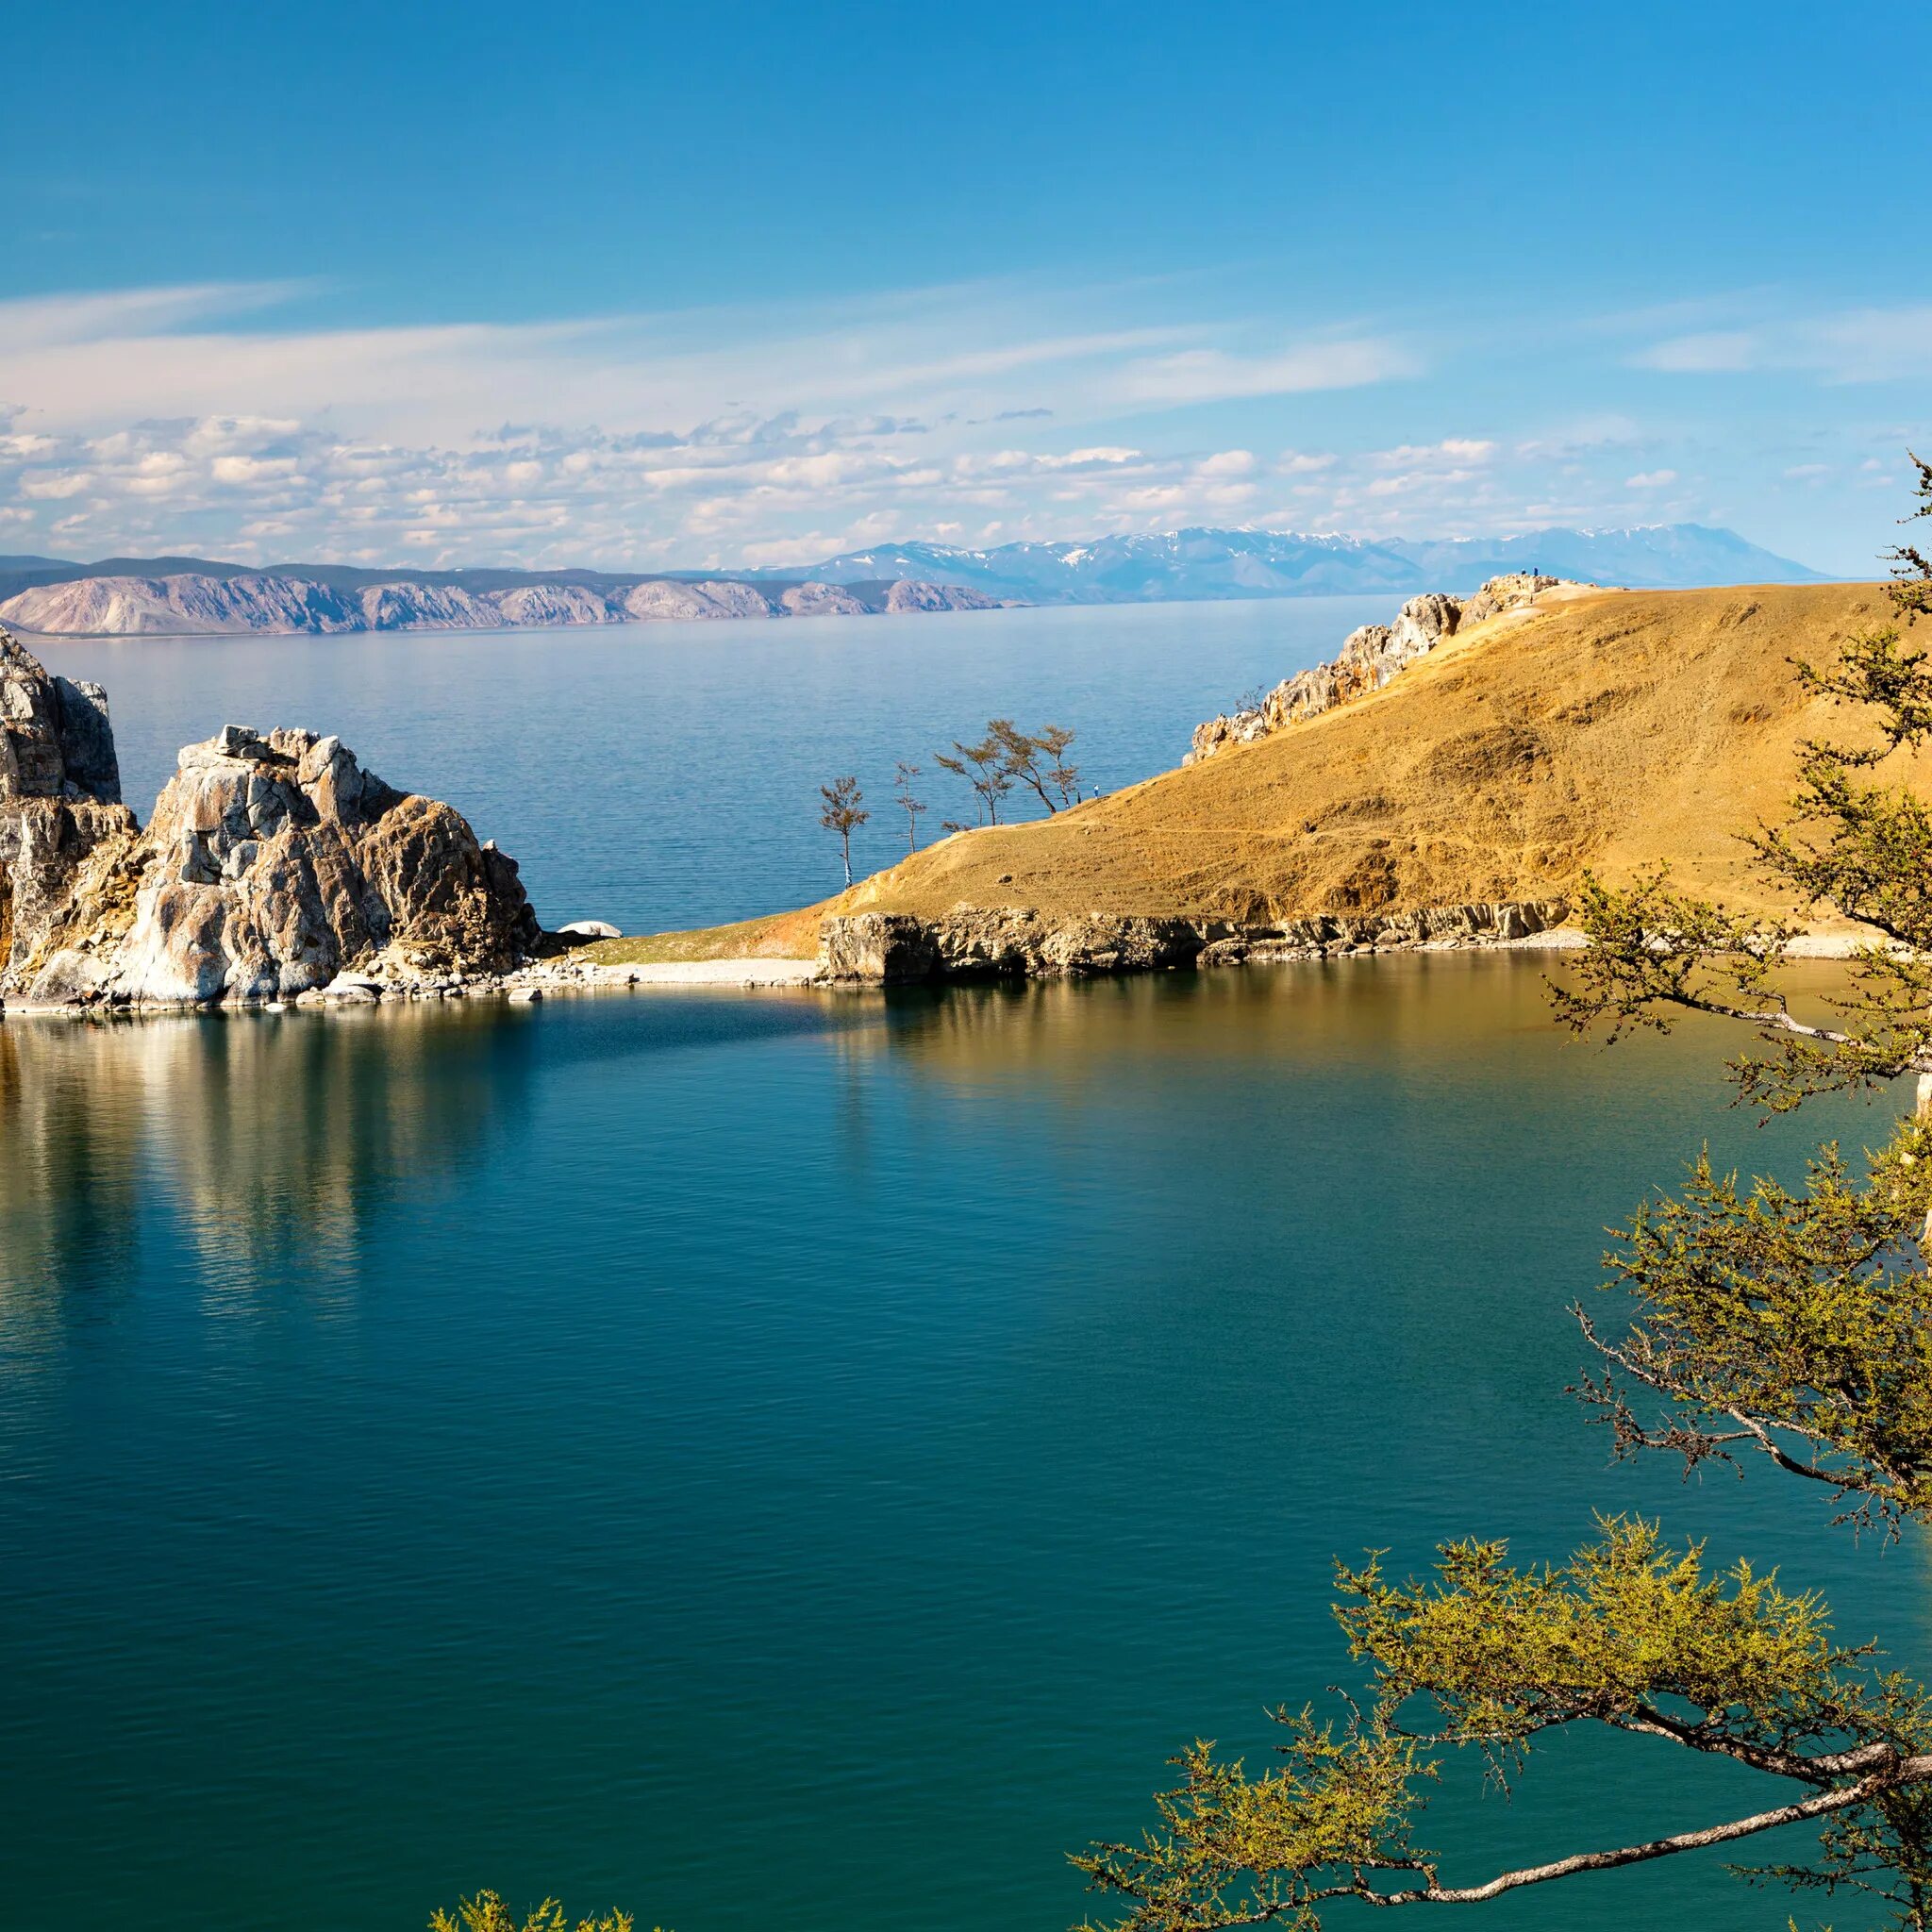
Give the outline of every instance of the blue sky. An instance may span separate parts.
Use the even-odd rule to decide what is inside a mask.
[[[1406,535],[1474,534],[1558,523],[1716,522],[1828,570],[1867,572],[1904,507],[1903,448],[1932,443],[1932,261],[1924,246],[1923,87],[1932,58],[1932,8],[1920,5],[1609,7],[985,6],[168,6],[38,8],[11,21],[0,242],[0,550],[68,555],[182,548],[242,558],[656,566],[791,561],[893,537],[984,543],[1208,522]]]

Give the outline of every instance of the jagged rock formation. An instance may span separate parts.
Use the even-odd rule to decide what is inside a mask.
[[[64,912],[79,865],[100,842],[133,830],[134,817],[121,802],[119,774],[105,693],[97,685],[53,676],[11,637],[0,629],[0,980],[39,947]]]
[[[1557,900],[1471,904],[1398,913],[1324,916],[1268,924],[1199,919],[1091,915],[1072,921],[1050,922],[1030,909],[962,910],[934,921],[900,913],[867,913],[827,919],[820,931],[819,977],[834,983],[913,984],[950,979],[1076,976],[1324,957],[1331,953],[1474,944],[1527,938],[1559,925],[1568,913],[1567,901]]]
[[[604,625],[669,619],[770,618],[990,608],[1000,601],[976,591],[922,581],[858,587],[809,581],[783,588],[733,580],[630,579],[598,582],[535,582],[491,590],[401,578],[345,587],[273,572],[225,575],[105,575],[29,587],[0,603],[0,618],[42,635],[155,635],[194,633],[309,633]]]
[[[335,738],[287,728],[263,734],[230,725],[206,743],[187,746],[144,833],[118,797],[118,777],[104,693],[51,676],[11,639],[0,636],[0,994],[39,1004],[139,1005],[275,1000],[320,992],[351,972],[373,988],[424,989],[513,970],[542,938],[511,858],[484,843],[452,807],[387,786]]]
[[[1464,602],[1443,593],[1424,593],[1406,601],[1392,625],[1373,625],[1358,627],[1347,637],[1335,659],[1283,680],[1257,706],[1197,726],[1184,763],[1191,765],[1231,744],[1251,742],[1369,691],[1379,689],[1461,627],[1471,625],[1528,603],[1539,593],[1567,584],[1568,580],[1523,574],[1490,578],[1476,594]]]

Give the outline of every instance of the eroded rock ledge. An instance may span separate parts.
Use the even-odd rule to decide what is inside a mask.
[[[119,798],[119,780],[104,693],[51,676],[23,647],[0,631],[0,992],[11,1005],[141,1007],[376,997],[380,991],[439,991],[510,972],[537,951],[542,937],[511,858],[481,841],[453,807],[386,785],[335,738],[290,728],[262,733],[234,725],[182,752],[145,832]]]
[[[1524,606],[1547,590],[1589,588],[1565,579],[1527,574],[1513,574],[1490,579],[1466,601],[1442,593],[1424,593],[1404,603],[1393,625],[1364,625],[1348,635],[1334,659],[1283,680],[1257,706],[1210,720],[1196,727],[1183,765],[1192,765],[1231,744],[1251,742],[1386,685],[1407,667],[1462,628]]]
[[[1568,913],[1567,901],[1548,899],[1463,905],[1395,913],[1323,915],[1272,924],[1204,919],[1093,916],[1053,923],[1029,910],[962,910],[934,921],[897,913],[867,913],[827,920],[820,935],[819,977],[832,983],[914,984],[955,979],[1078,976],[1327,957],[1333,954],[1479,944],[1529,938],[1559,925]]]

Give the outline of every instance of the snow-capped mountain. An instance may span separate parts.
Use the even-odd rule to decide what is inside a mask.
[[[1647,588],[1691,588],[1714,583],[1817,581],[1820,573],[1754,545],[1728,529],[1684,524],[1600,530],[1560,528],[1493,538],[1430,540],[1367,540],[1340,535],[1200,528],[1151,535],[1111,536],[1077,542],[1020,542],[979,551],[915,541],[850,553],[804,567],[802,574],[831,583],[908,576],[971,587],[995,596],[1037,603],[1139,602],[1437,590],[1468,592],[1491,575],[1534,566],[1554,574],[1605,583]],[[800,575],[798,569],[750,575]]]

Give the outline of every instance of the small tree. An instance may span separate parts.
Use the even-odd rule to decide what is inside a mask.
[[[849,888],[853,882],[850,855],[850,838],[853,831],[870,818],[870,812],[861,808],[863,795],[855,775],[837,778],[832,785],[819,787],[824,803],[819,823],[841,837],[845,886]]]
[[[1046,725],[1036,736],[1033,741],[1047,762],[1046,777],[1058,793],[1062,807],[1079,802],[1079,768],[1069,761],[1067,754],[1077,734],[1072,729],[1056,725]]]
[[[1371,1691],[1328,1721],[1284,1709],[1284,1765],[1256,1777],[1200,1742],[1182,1754],[1156,1831],[1077,1857],[1093,1885],[1124,1904],[1118,1932],[1196,1932],[1265,1924],[1314,1932],[1333,1899],[1396,1905],[1480,1902],[1518,1889],[1735,1842],[1798,1823],[1820,1828],[1812,1856],[1754,1875],[1874,1905],[1911,1932],[1932,1928],[1932,1693],[1833,1636],[1823,1603],[1743,1564],[1717,1572],[1699,1544],[1668,1548],[1653,1524],[1605,1516],[1594,1538],[1561,1565],[1513,1567],[1499,1541],[1444,1545],[1432,1578],[1394,1582],[1375,1559],[1340,1574],[1339,1622]],[[1628,1333],[1606,1338],[1580,1307],[1574,1312],[1602,1366],[1581,1388],[1625,1457],[1661,1450],[1687,1464],[1756,1458],[1829,1492],[1843,1523],[1932,1523],[1932,803],[1869,775],[1893,753],[1932,740],[1932,653],[1907,647],[1903,630],[1932,607],[1932,561],[1910,545],[1894,552],[1897,623],[1851,641],[1835,668],[1797,671],[1808,690],[1864,711],[1875,735],[1862,743],[1806,741],[1792,818],[1748,840],[1761,868],[1804,905],[1827,907],[1867,932],[1831,1026],[1797,1019],[1778,978],[1792,933],[1673,892],[1661,873],[1621,891],[1588,882],[1580,915],[1591,942],[1558,1008],[1575,1027],[1668,1026],[1676,1010],[1716,1014],[1757,1029],[1764,1049],[1733,1063],[1742,1095],[1773,1110],[1916,1074],[1918,1105],[1858,1174],[1832,1144],[1819,1150],[1802,1191],[1717,1174],[1700,1158],[1683,1195],[1639,1208],[1609,1270],[1635,1306]],[[1446,1883],[1416,1836],[1427,1787],[1448,1748],[1474,1749],[1498,1775],[1515,1775],[1550,1731],[1593,1725],[1741,1767],[1769,1783],[1771,1802],[1624,1846],[1578,1851],[1462,1884]],[[1915,458],[1922,516],[1932,515],[1932,468]]]
[[[907,814],[908,826],[908,852],[917,851],[917,817],[926,811],[927,806],[913,795],[912,782],[921,775],[921,768],[899,759],[895,764],[896,775],[894,795],[900,807]]]
[[[1052,815],[1058,808],[1047,788],[1047,777],[1041,761],[1043,746],[1040,739],[1021,731],[1010,719],[997,718],[989,721],[989,741],[999,747],[1004,773],[1032,790]]]
[[[966,779],[991,823],[998,824],[998,801],[1011,791],[1012,778],[1007,769],[1005,750],[990,730],[988,738],[972,746],[953,741],[954,756],[934,754],[938,766]]]

